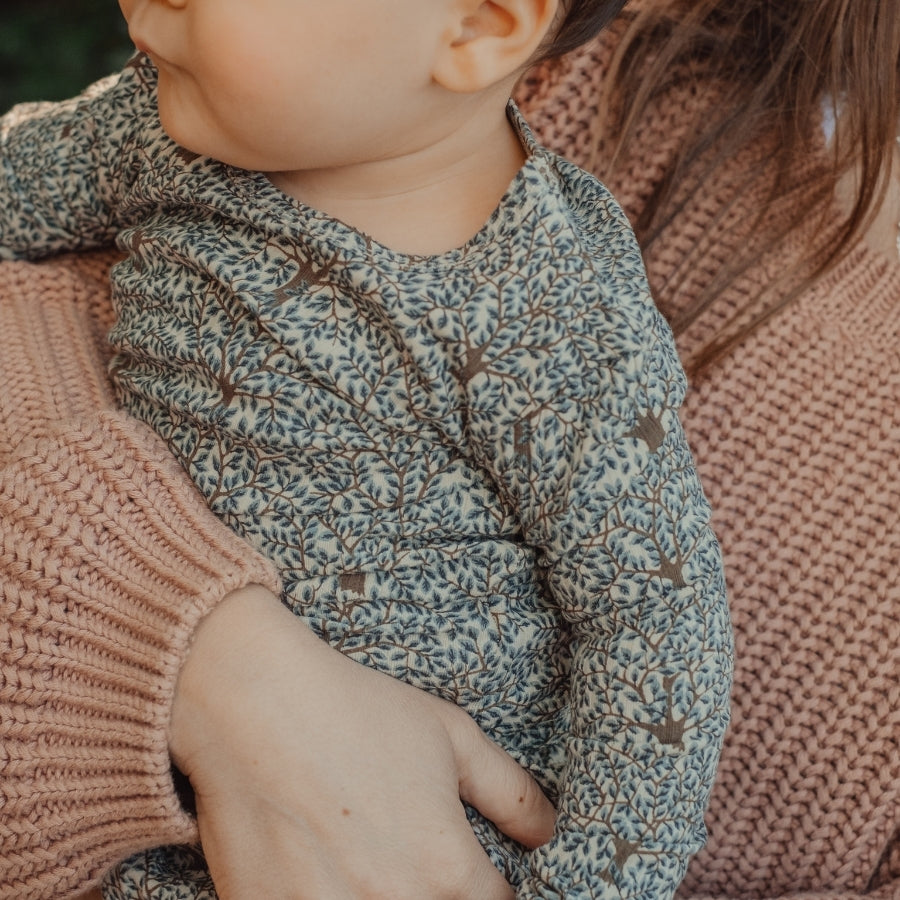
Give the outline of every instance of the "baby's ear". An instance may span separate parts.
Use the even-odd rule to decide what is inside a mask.
[[[533,56],[554,23],[560,0],[456,0],[453,4],[453,20],[440,45],[432,72],[434,80],[449,91],[469,93],[484,89],[520,71]]]

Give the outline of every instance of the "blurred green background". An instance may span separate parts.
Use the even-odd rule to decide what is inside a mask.
[[[92,82],[119,69],[132,51],[125,24],[115,0],[0,0],[0,113],[21,100],[62,99],[73,95]]]

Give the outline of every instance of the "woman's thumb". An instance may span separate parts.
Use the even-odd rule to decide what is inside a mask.
[[[505,834],[532,848],[547,842],[553,834],[556,811],[532,776],[508,754],[486,737],[470,717],[457,708],[458,716],[451,715],[446,723],[456,759],[459,776],[459,792],[461,799],[470,804],[490,820]]]

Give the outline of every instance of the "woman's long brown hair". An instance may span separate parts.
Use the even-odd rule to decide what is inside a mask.
[[[610,69],[610,86],[619,99],[617,119],[606,132],[613,135],[612,160],[627,158],[629,142],[643,111],[672,87],[672,80],[689,78],[717,86],[717,102],[698,124],[635,223],[640,242],[649,248],[666,224],[678,214],[686,185],[700,186],[724,163],[746,147],[764,140],[774,151],[764,160],[765,172],[747,173],[748,182],[763,177],[768,199],[759,209],[758,224],[764,221],[770,206],[792,186],[798,155],[808,153],[813,134],[821,147],[822,110],[831,104],[836,126],[827,165],[816,172],[816,186],[802,192],[807,201],[779,231],[766,226],[764,237],[732,262],[698,298],[671,322],[676,333],[689,327],[713,301],[714,295],[787,237],[788,232],[812,215],[827,213],[839,178],[852,167],[858,172],[854,201],[841,227],[828,229],[825,245],[811,247],[792,286],[771,303],[755,297],[756,308],[739,311],[731,325],[718,334],[691,364],[700,370],[734,346],[840,260],[877,211],[892,164],[900,106],[900,0],[645,0],[635,12],[625,11],[624,35]]]

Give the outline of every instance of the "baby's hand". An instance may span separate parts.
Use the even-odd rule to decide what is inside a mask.
[[[189,776],[196,792],[202,844],[221,900],[265,897],[309,900],[363,900],[382,896],[400,900],[511,900],[513,891],[488,859],[467,822],[460,797],[473,805],[511,836],[532,847],[550,839],[555,812],[532,778],[484,735],[461,709],[344,658],[317,638],[265,589],[252,587],[232,594],[201,626],[180,678],[172,719],[171,750],[177,765]]]

